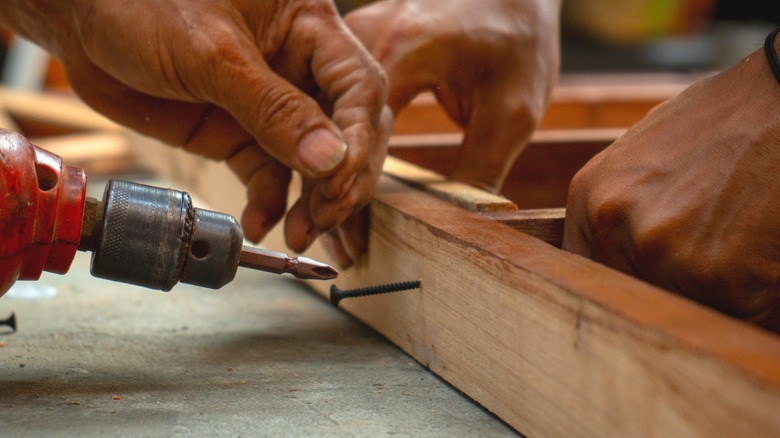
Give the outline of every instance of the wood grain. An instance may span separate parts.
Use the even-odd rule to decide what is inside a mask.
[[[383,169],[384,173],[395,177],[405,182],[470,211],[483,212],[495,212],[500,211],[509,212],[517,210],[517,206],[506,198],[483,191],[463,183],[452,181],[433,171],[389,156],[385,161]]]
[[[494,221],[505,224],[517,230],[533,236],[558,248],[562,246],[565,214],[565,208],[551,208],[547,209],[528,209],[511,212],[501,211],[483,212],[482,216]]]
[[[376,200],[372,203],[369,253],[363,266],[341,273],[339,287],[353,287],[416,279],[423,281],[421,290],[344,300],[342,306],[522,433],[531,436],[779,436],[780,430],[780,340],[777,336],[554,247],[500,223],[462,209],[384,177]],[[324,284],[311,283],[325,293]]]

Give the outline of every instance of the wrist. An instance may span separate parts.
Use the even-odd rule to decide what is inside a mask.
[[[778,58],[778,47],[777,36],[780,31],[780,27],[777,28],[769,33],[764,42],[764,53],[769,67],[779,86],[780,84],[780,61]]]

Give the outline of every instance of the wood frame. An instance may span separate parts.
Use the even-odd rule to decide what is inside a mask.
[[[525,435],[710,436],[780,436],[780,337],[560,249],[561,209],[525,210],[522,202],[468,190],[432,172],[390,159],[372,205],[369,252],[361,265],[342,272],[337,284],[343,288],[416,279],[423,281],[419,290],[342,301],[341,306]],[[532,147],[555,157],[554,144],[574,148],[587,143],[598,149],[655,104],[689,84],[677,77],[672,82],[646,87],[585,86],[560,87]],[[146,140],[129,133],[130,149],[144,151],[138,158],[157,164],[157,169],[218,209],[238,216],[244,201],[240,185],[219,165],[163,147],[156,148]],[[446,126],[424,135],[397,123],[394,151],[413,146],[446,151],[458,142]],[[429,127],[439,126],[425,121],[443,117],[424,97],[408,114],[418,112],[413,121]],[[275,249],[283,249],[278,232],[264,243]],[[325,260],[330,259],[318,246],[306,255]],[[327,284],[311,282],[320,293],[327,296]],[[585,117],[564,116],[566,106]],[[555,124],[574,120],[572,130]]]

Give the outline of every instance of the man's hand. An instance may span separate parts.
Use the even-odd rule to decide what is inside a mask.
[[[526,145],[546,108],[551,91],[557,79],[559,66],[559,31],[560,0],[381,0],[346,15],[346,23],[385,69],[390,87],[388,103],[396,115],[422,91],[432,91],[449,116],[465,130],[465,136],[451,178],[494,192],[500,189],[515,159]],[[366,247],[366,216],[363,212],[329,233],[324,243],[344,268],[359,261]]]
[[[676,291],[735,316],[756,322],[780,332],[780,180],[777,176],[780,168],[780,86],[772,75],[762,51],[758,51],[739,64],[712,78],[699,82],[654,110],[612,145],[588,163],[575,177],[570,188],[563,247],[671,290]]]
[[[499,190],[515,159],[528,142],[540,119],[557,78],[559,66],[559,28],[560,0],[382,0],[348,14],[344,20],[382,65],[387,74],[390,88],[388,101],[395,114],[403,109],[420,91],[431,90],[452,119],[465,129],[465,136],[452,178],[495,192]]]
[[[374,162],[385,155],[375,133],[388,119],[380,117],[386,98],[386,82],[379,66],[345,27],[330,0],[217,1],[213,0],[144,0],[127,3],[110,0],[75,0],[59,2],[19,2],[15,19],[4,23],[52,51],[63,62],[73,89],[92,107],[123,125],[209,158],[225,160],[247,186],[248,204],[241,221],[248,239],[258,242],[284,214],[291,168],[310,180],[304,203],[287,215],[287,242],[293,250],[303,250],[321,231],[333,228],[369,200],[377,174]]]

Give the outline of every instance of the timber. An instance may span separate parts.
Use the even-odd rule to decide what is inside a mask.
[[[391,340],[405,351],[524,434],[534,436],[779,436],[780,424],[780,339],[775,335],[575,255],[560,250],[529,235],[385,177],[371,208],[369,252],[362,266],[343,272],[336,284],[345,288],[418,279],[423,283],[420,290],[343,301],[341,306]],[[311,283],[325,295],[325,285]]]

